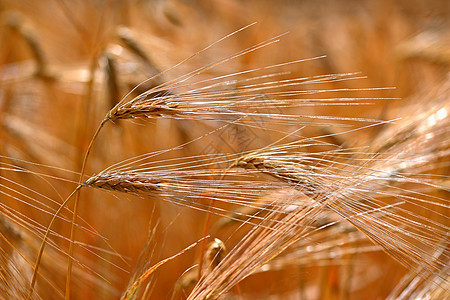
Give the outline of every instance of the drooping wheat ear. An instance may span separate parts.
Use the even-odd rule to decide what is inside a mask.
[[[300,119],[311,118],[320,119],[320,116],[289,114],[281,112],[287,108],[304,107],[320,105],[366,105],[365,101],[393,98],[366,97],[312,98],[312,95],[318,95],[328,92],[354,92],[383,90],[391,88],[359,88],[323,89],[319,86],[327,83],[365,78],[357,73],[350,73],[330,74],[286,79],[287,72],[282,69],[287,66],[323,58],[323,56],[297,60],[237,72],[218,76],[208,79],[193,80],[201,74],[233,59],[238,58],[278,42],[283,34],[266,40],[199,68],[179,77],[163,82],[134,98],[130,100],[126,99],[129,94],[120,101],[105,117],[104,122],[121,119],[166,117],[187,119],[228,120],[233,120],[244,115],[256,116],[271,119],[281,124],[299,124]],[[345,120],[373,122],[374,120],[359,118],[354,118],[323,116],[324,119]],[[252,24],[236,31],[194,54],[194,56],[205,51],[221,41],[234,35],[252,25]],[[191,58],[190,57],[175,66],[148,79],[153,81]],[[124,34],[120,36],[130,48],[134,49],[133,43],[126,38],[129,34],[122,27]],[[141,50],[134,50],[144,61],[148,62]],[[269,114],[266,110],[272,110]]]
[[[313,177],[307,178],[308,174],[303,171],[301,165],[294,167],[288,164],[284,164],[278,160],[278,161],[268,154],[263,157],[256,153],[252,153],[237,160],[233,167],[237,167],[241,168],[261,171],[261,172],[288,182],[296,186],[301,189],[303,189],[306,194],[312,194],[320,190],[317,183],[315,183]],[[314,173],[310,174],[314,176]]]
[[[142,174],[99,174],[99,175],[92,177],[85,182],[84,185],[99,188],[113,191],[136,193],[145,193],[157,191],[161,189],[159,185],[161,181]]]
[[[113,121],[120,119],[143,118],[167,116],[178,117],[182,117],[186,115],[186,111],[182,109],[179,109],[177,104],[165,103],[163,98],[157,100],[153,100],[153,103],[149,104],[141,103],[133,104],[135,103],[128,103],[109,112],[105,119]]]
[[[319,106],[365,105],[362,101],[378,100],[387,98],[366,97],[328,98],[312,98],[312,95],[321,94],[327,92],[350,92],[383,90],[387,88],[351,89],[341,89],[329,90],[318,88],[305,89],[306,85],[318,85],[339,80],[348,80],[362,78],[351,73],[322,75],[302,78],[268,80],[277,77],[281,77],[281,73],[270,73],[266,75],[243,79],[238,78],[245,72],[240,72],[192,83],[176,82],[171,84],[165,83],[153,88],[129,101],[122,101],[107,114],[104,121],[135,118],[151,118],[164,117],[186,119],[218,120],[234,120],[245,115],[272,120],[278,124],[310,124],[305,119],[318,119],[342,121],[375,122],[378,120],[346,117],[299,115],[295,113],[285,113],[286,109],[302,107]]]
[[[375,154],[367,153],[360,153],[358,158],[352,157],[343,160],[339,158],[339,152],[335,152],[333,159],[293,151],[293,144],[289,144],[284,147],[280,146],[264,149],[246,156],[236,162],[235,166],[259,170],[264,173],[289,183],[295,188],[306,190],[307,195],[318,201],[326,201],[329,208],[346,219],[364,233],[376,244],[382,247],[384,251],[410,269],[416,269],[421,267],[431,273],[438,272],[446,263],[442,260],[436,263],[430,251],[440,249],[440,240],[447,238],[448,227],[445,222],[449,218],[441,215],[440,210],[448,208],[447,201],[437,198],[429,197],[421,192],[415,192],[411,189],[405,190],[392,184],[400,185],[406,183],[426,187],[435,185],[402,175],[396,176],[391,176],[391,172],[385,171],[386,166],[390,166],[402,161],[400,155],[390,155],[384,158],[373,159]],[[383,211],[384,215],[380,218],[372,214],[377,211]],[[447,249],[445,256],[450,256]],[[416,211],[411,211],[412,206]]]
[[[273,184],[260,181],[248,181],[248,172],[229,172],[233,175],[247,176],[247,181],[233,180],[215,180],[206,178],[219,174],[223,174],[224,170],[203,170],[165,171],[139,172],[135,171],[121,172],[116,170],[102,172],[88,179],[83,185],[111,191],[136,194],[142,196],[156,197],[175,204],[226,217],[243,222],[253,218],[252,223],[265,218],[254,214],[250,209],[247,215],[244,211],[239,216],[230,215],[228,210],[223,205],[233,205],[233,207],[258,207],[254,203],[264,192],[288,187],[282,182]],[[271,206],[267,211],[278,211],[282,214],[285,204],[280,201]],[[217,204],[210,208],[206,200],[213,200]]]

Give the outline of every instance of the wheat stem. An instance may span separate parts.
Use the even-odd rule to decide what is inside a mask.
[[[82,188],[82,185],[78,185],[76,188],[61,205],[58,209],[54,214],[53,217],[50,222],[44,235],[37,257],[30,285],[30,290],[28,298],[30,300],[32,297],[34,291],[34,287],[37,277],[38,271],[40,264],[43,252],[48,239],[48,238],[51,228],[59,215],[63,209],[67,204],[72,197]]]
[[[70,286],[72,269],[73,261],[73,256],[75,235],[76,225],[75,227],[77,216],[78,210],[78,206],[80,195],[81,188],[77,188],[75,194],[75,198],[73,211],[73,215],[71,229],[70,243],[68,255],[68,261],[66,283],[66,299],[70,299]],[[105,123],[103,120],[100,125],[97,129],[92,138],[88,147],[85,154],[80,174],[79,187],[83,186],[82,185],[83,179],[88,158],[95,140],[99,134]]]

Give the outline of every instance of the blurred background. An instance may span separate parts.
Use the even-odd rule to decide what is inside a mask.
[[[138,84],[178,63],[230,33],[252,23],[256,24],[192,58],[185,63],[139,86],[130,97],[205,65],[286,32],[277,44],[239,57],[200,74],[195,80],[307,58],[326,55],[324,59],[293,65],[288,68],[291,78],[354,72],[359,72],[366,79],[324,83],[322,89],[396,87],[382,91],[353,91],[348,97],[384,97],[371,106],[312,107],[299,110],[301,114],[387,119],[414,116],[433,104],[449,108],[450,8],[448,1],[372,1],[368,0],[268,1],[207,0],[203,1],[159,0],[152,1],[124,0],[69,1],[65,0],[27,1],[0,0],[0,161],[3,166],[0,170],[1,291],[3,299],[21,298],[27,294],[34,261],[45,229],[57,208],[76,186],[85,152],[96,129],[107,112]],[[203,236],[206,213],[155,199],[85,188],[82,192],[74,258],[76,262],[71,291],[73,299],[118,299],[135,275],[161,260],[177,253]],[[344,254],[335,259],[330,254],[300,266],[293,263],[251,276],[240,283],[240,292],[232,290],[228,298],[265,299],[386,299],[408,271],[384,252],[372,250]],[[120,120],[105,127],[95,143],[87,167],[87,175],[96,174],[113,163],[148,152],[170,149],[212,131],[218,125],[162,118],[144,122]],[[299,128],[293,124],[279,129],[282,134],[269,134],[262,128],[239,130],[232,134],[220,131],[186,147],[157,157],[162,167],[166,159],[213,153],[236,153],[264,146]],[[70,231],[70,221],[59,219],[53,228],[52,240],[54,244],[44,254],[35,296],[44,299],[63,299]],[[184,299],[190,293],[188,269],[198,261],[200,250],[195,248],[160,267],[154,275],[147,295],[153,299]],[[348,136],[342,143],[351,146],[367,145],[388,128],[381,126],[368,132]],[[208,230],[229,246],[240,240],[234,229]],[[316,136],[324,133],[316,128],[302,130],[303,136]],[[350,247],[370,247],[370,242],[357,239]],[[65,211],[62,216],[71,220],[71,212]],[[213,217],[212,226],[221,220]],[[438,196],[448,199],[448,192]],[[448,208],[441,213],[448,218]],[[320,245],[312,240],[310,247]],[[344,130],[338,127],[325,130]]]

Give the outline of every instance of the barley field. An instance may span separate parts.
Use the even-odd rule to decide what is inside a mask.
[[[123,0],[67,1],[0,0],[0,299],[450,299],[449,207],[450,193],[450,9],[446,0],[354,1]]]

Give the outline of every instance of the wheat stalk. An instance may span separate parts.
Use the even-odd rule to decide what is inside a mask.
[[[357,271],[363,267],[366,274],[391,262],[370,257],[360,261],[354,255],[381,249],[412,270],[392,292],[390,298],[444,298],[448,281],[448,176],[449,138],[448,82],[440,85],[436,80],[446,75],[445,41],[431,29],[404,44],[401,32],[416,32],[422,24],[415,16],[442,1],[408,8],[406,19],[402,4],[381,6],[365,15],[365,1],[347,16],[337,3],[317,10],[316,4],[241,4],[236,1],[197,2],[187,5],[179,1],[164,1],[133,5],[126,3],[46,3],[45,9],[37,4],[6,1],[2,7],[0,65],[0,167],[1,287],[4,297],[61,298],[62,256],[68,256],[66,299],[72,294],[109,298],[121,294],[109,287],[123,286],[123,280],[106,284],[96,279],[84,286],[77,284],[94,273],[104,281],[119,267],[104,267],[112,253],[98,248],[97,239],[108,242],[78,215],[79,200],[82,208],[94,193],[104,206],[91,202],[88,217],[133,259],[139,245],[139,222],[145,214],[144,205],[156,203],[171,213],[170,202],[212,215],[212,231],[227,244],[228,254],[217,262],[201,250],[198,269],[204,275],[189,298],[225,297],[243,279],[259,272],[278,270],[264,275],[280,282],[278,274],[291,276],[286,264],[305,269],[313,265],[330,265],[319,283],[309,286],[321,298],[334,298],[338,294],[327,295],[326,289],[335,289],[332,265],[355,267],[354,282],[382,298],[397,281],[393,273],[392,283],[372,282]],[[160,257],[142,257],[144,267],[133,271],[125,296],[162,298],[168,295],[178,272],[165,263],[176,239],[169,235],[167,241],[155,238],[153,251],[164,250]],[[207,40],[209,34],[263,15],[270,25],[251,32],[242,27],[165,71],[160,71],[185,49],[198,48],[195,39]],[[200,230],[188,213],[155,231],[162,236],[177,226],[192,242],[210,231],[208,221]],[[82,171],[71,175],[79,177],[73,212],[65,207],[73,198],[64,199],[58,195],[71,192],[75,184],[67,171],[43,165],[50,164],[72,169],[78,164]],[[272,32],[283,32],[282,23],[293,29],[293,44],[273,54],[269,51],[284,35],[273,36]],[[122,87],[136,80],[122,80],[124,75],[134,76],[143,70],[151,77],[120,100]],[[417,94],[416,107],[384,96],[384,86],[399,85],[396,95]],[[330,59],[291,60],[290,52],[305,58],[317,55],[317,49],[325,49]],[[247,129],[232,146],[224,136],[236,127]],[[316,278],[317,267],[307,270],[308,278],[296,290],[309,299],[302,289]],[[133,224],[134,237],[119,242],[123,224]],[[90,144],[86,137],[93,119],[103,120]],[[348,68],[369,74],[375,88],[365,88],[360,73],[348,73]],[[339,279],[348,297],[361,294],[347,281]],[[402,43],[398,53],[411,61],[397,62],[389,49]],[[210,141],[214,153],[234,153],[225,155],[198,155]],[[146,201],[127,202],[116,192],[140,197]],[[433,61],[436,65],[416,64],[410,60],[416,57]],[[82,272],[71,275],[73,261],[90,273]],[[179,268],[192,265],[189,255],[183,255]],[[242,243],[235,231],[250,229]],[[280,285],[277,290],[281,298],[291,294]],[[146,286],[149,277],[158,277],[158,290],[153,290],[154,279]],[[132,127],[122,120],[143,124],[151,126]],[[279,55],[285,63],[266,63]],[[67,223],[72,222],[70,238],[65,237]],[[152,217],[162,220],[168,217],[153,211]],[[19,18],[13,19],[9,9],[20,11]],[[252,292],[245,290],[239,297],[255,297]],[[90,237],[75,237],[75,228]],[[242,50],[236,50],[230,37],[234,37]],[[90,261],[88,251],[101,252]],[[430,93],[418,93],[433,86],[438,88]],[[114,226],[104,225],[115,214]],[[361,124],[369,124],[367,133],[360,130]],[[377,68],[384,70],[381,76],[371,73]],[[73,257],[75,246],[85,249]],[[210,23],[210,19],[222,20],[228,24]],[[80,189],[86,190],[85,198],[78,198]],[[73,125],[73,115],[78,113],[78,125]],[[112,161],[135,157],[110,166]],[[70,222],[62,212],[74,214]],[[43,225],[48,215],[53,217],[48,225]],[[209,55],[223,58],[209,62]],[[155,269],[168,268],[156,276]],[[108,201],[110,195],[117,197],[116,202]],[[389,115],[399,106],[397,116]],[[104,190],[102,195],[89,187]],[[26,289],[31,277],[31,293]],[[403,119],[385,122],[378,119]],[[83,153],[78,155],[73,142]],[[45,244],[52,246],[44,254]],[[254,66],[264,60],[264,67]],[[62,250],[69,241],[69,251]],[[31,262],[37,252],[36,265]],[[110,121],[122,126],[109,126]],[[366,246],[370,241],[379,246]],[[268,49],[267,57],[260,49]],[[105,85],[97,79],[105,77]]]

